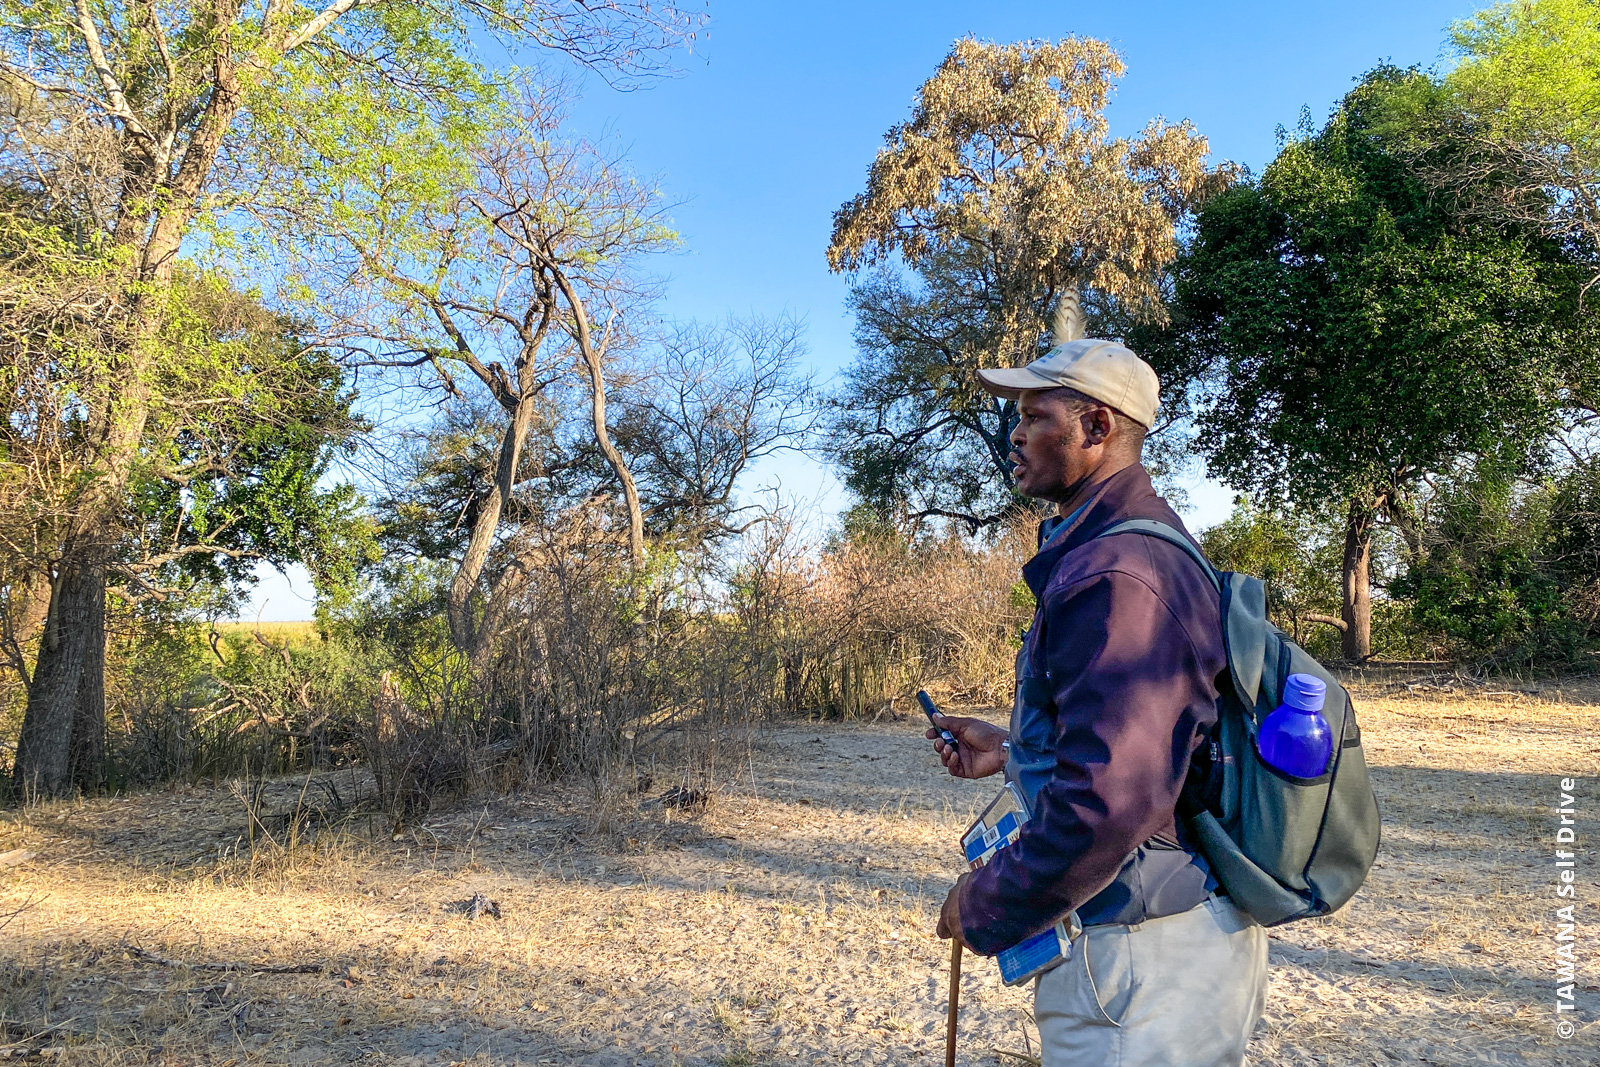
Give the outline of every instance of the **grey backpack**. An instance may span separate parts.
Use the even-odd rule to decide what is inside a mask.
[[[1227,668],[1218,701],[1219,719],[1206,744],[1197,751],[1178,808],[1200,850],[1233,902],[1264,926],[1330,913],[1347,902],[1362,885],[1378,851],[1380,818],[1360,743],[1360,732],[1347,690],[1318,662],[1268,620],[1264,582],[1251,576],[1216,571],[1189,539],[1165,523],[1143,519],[1120,522],[1097,536],[1133,533],[1159,538],[1182,549],[1201,566],[1220,593]],[[1257,754],[1255,739],[1259,723],[1278,705],[1284,682],[1293,673],[1313,674],[1327,684],[1324,714],[1337,741],[1328,773],[1313,779],[1294,778],[1268,765]]]

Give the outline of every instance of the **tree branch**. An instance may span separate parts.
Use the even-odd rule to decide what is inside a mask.
[[[336,0],[309,22],[298,32],[284,39],[279,46],[280,51],[286,53],[300,47],[319,34],[345,13],[372,0]]]
[[[74,0],[74,7],[77,17],[77,28],[84,41],[97,76],[109,102],[108,113],[121,120],[132,133],[143,141],[153,143],[154,140],[132,110],[118,81],[113,72],[98,31],[85,0]]]

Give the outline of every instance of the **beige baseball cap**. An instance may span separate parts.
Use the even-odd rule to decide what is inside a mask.
[[[1081,338],[1056,345],[1045,355],[1021,368],[979,370],[977,374],[983,387],[992,394],[1016,400],[1023,391],[1068,387],[1109,405],[1148,428],[1152,427],[1159,404],[1159,379],[1151,366],[1122,344],[1108,340]]]

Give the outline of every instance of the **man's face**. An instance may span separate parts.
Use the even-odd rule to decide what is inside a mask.
[[[1019,421],[1010,438],[1013,449],[1010,454],[1017,490],[1026,496],[1060,502],[1092,471],[1100,452],[1099,442],[1086,439],[1086,430],[1094,432],[1095,408],[1085,408],[1067,396],[1041,391],[1025,391],[1018,402]]]

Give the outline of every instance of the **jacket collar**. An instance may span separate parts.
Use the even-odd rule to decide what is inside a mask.
[[[1134,464],[1111,475],[1088,491],[1086,502],[1071,517],[1066,529],[1053,531],[1055,535],[1022,569],[1023,578],[1038,601],[1063,555],[1092,539],[1115,522],[1131,517],[1131,509],[1146,499],[1157,499],[1149,476],[1141,464]]]

